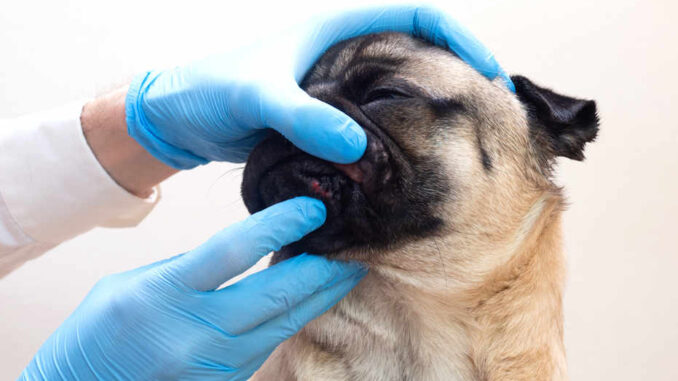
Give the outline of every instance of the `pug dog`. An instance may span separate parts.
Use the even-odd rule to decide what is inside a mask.
[[[565,205],[561,190],[552,180],[554,161],[559,156],[582,161],[584,145],[597,137],[598,121],[595,102],[557,94],[520,76],[512,77],[517,92],[510,92],[501,79],[489,80],[452,53],[411,36],[395,33],[381,33],[347,40],[327,50],[301,83],[307,93],[347,113],[365,129],[368,143],[364,156],[356,163],[343,165],[327,162],[300,151],[279,134],[271,134],[252,151],[243,174],[242,196],[250,213],[298,195],[321,199],[327,207],[327,220],[319,230],[273,254],[273,264],[303,252],[318,253],[334,259],[360,261],[370,266],[369,274],[342,301],[278,347],[253,378],[266,381],[433,380],[565,380],[567,375],[563,338],[562,297],[565,262],[561,246],[561,215]]]

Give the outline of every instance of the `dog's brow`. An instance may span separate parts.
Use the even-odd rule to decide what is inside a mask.
[[[384,56],[354,56],[354,58],[347,64],[346,68],[347,70],[357,66],[366,65],[378,65],[386,67],[389,67],[394,70],[399,66],[403,64],[405,60],[401,58],[392,57]]]
[[[345,78],[342,84],[342,90],[348,95],[356,95],[368,90],[376,82],[392,74],[394,70],[393,66],[374,64],[370,63],[365,65],[355,66],[345,72]]]

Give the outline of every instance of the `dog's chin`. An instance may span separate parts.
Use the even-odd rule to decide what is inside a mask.
[[[262,206],[266,207],[295,197],[306,196],[321,200],[326,207],[327,215],[325,223],[318,229],[296,242],[282,248],[276,255],[276,259],[285,259],[303,252],[321,254],[330,256],[358,244],[351,233],[351,226],[359,222],[352,218],[354,211],[364,207],[364,196],[359,186],[345,175],[327,163],[304,154],[300,154],[286,161],[277,164],[266,172],[259,180],[258,191]]]
[[[378,218],[363,188],[364,184],[359,184],[350,177],[356,177],[356,169],[351,169],[316,158],[301,151],[280,135],[274,134],[258,145],[251,153],[243,175],[242,195],[246,206],[252,214],[269,206],[295,197],[306,196],[321,200],[326,207],[327,217],[323,225],[300,240],[284,247],[275,256],[276,262],[304,252],[329,256],[334,256],[338,253],[359,246],[364,246],[376,240],[375,223]]]

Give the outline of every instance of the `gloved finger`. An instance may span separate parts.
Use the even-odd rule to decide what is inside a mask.
[[[394,31],[408,33],[425,39],[437,45],[453,51],[461,58],[485,76],[491,80],[500,76],[511,90],[516,91],[508,75],[501,68],[491,52],[465,28],[455,20],[444,12],[434,7],[413,5],[397,5],[388,7],[378,7],[352,11],[345,13],[322,26],[327,31],[331,31],[332,38],[317,42],[311,49],[304,47],[308,53],[302,65],[301,77],[325,50],[335,43],[355,36],[386,31]]]
[[[350,292],[350,290],[358,284],[365,274],[360,273],[337,283],[331,287],[314,294],[287,312],[233,339],[229,346],[240,349],[243,357],[235,357],[231,360],[244,363],[254,358],[271,353],[278,345],[292,336],[312,320],[324,313]],[[237,362],[232,362],[237,365]]]
[[[499,65],[491,51],[483,44],[467,29],[451,17],[439,10],[429,7],[419,7],[414,11],[413,20],[413,30],[415,35],[420,36],[438,45],[453,51],[462,59],[486,77],[492,79],[498,76],[502,78],[511,91],[515,92],[515,88],[510,78]]]
[[[171,262],[184,255],[183,253],[177,255],[157,261],[125,272],[120,275],[124,274],[127,277],[133,277],[137,275],[153,269],[159,266],[164,265]]]
[[[259,369],[270,354],[261,355],[238,367],[233,367],[224,364],[229,358],[228,354],[224,354],[222,357],[213,359],[213,361],[202,359],[199,367],[193,367],[182,373],[181,379],[192,380],[246,381]]]
[[[261,118],[264,125],[278,131],[299,148],[312,155],[326,160],[345,164],[357,161],[363,154],[366,148],[367,140],[364,130],[348,116],[339,110],[325,103],[306,94],[294,81],[290,81],[287,88],[283,90],[277,89],[266,90],[261,96]]]
[[[329,288],[345,279],[366,273],[367,269],[359,263],[328,260],[319,256],[303,254],[279,263],[214,293],[207,295],[200,302],[201,318],[206,320],[232,335],[238,335],[251,329],[290,310],[318,291]]]
[[[266,353],[250,360],[246,363],[234,369],[230,372],[227,372],[225,378],[220,378],[230,381],[244,381],[249,380],[254,373],[259,369],[268,358],[271,355],[272,351],[268,352],[270,353]]]
[[[272,206],[252,215],[246,219],[230,226],[215,235],[202,245],[168,264],[164,272],[174,277],[187,286],[200,291],[213,290],[226,281],[248,269],[266,254],[298,240],[323,224],[326,217],[326,210],[321,201],[306,197],[297,197]]]
[[[205,146],[209,146],[210,150],[209,151],[208,159],[215,161],[225,161],[233,163],[242,163],[246,162],[249,155],[253,148],[264,139],[265,139],[269,131],[263,130],[256,130],[242,138],[225,143],[206,143]]]

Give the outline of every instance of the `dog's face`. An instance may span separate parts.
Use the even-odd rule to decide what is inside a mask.
[[[550,187],[549,170],[552,160],[559,155],[582,160],[583,145],[594,138],[597,131],[595,103],[562,96],[536,86],[523,77],[513,77],[518,94],[508,91],[500,79],[488,80],[450,52],[402,34],[382,33],[352,39],[338,44],[325,53],[303,81],[302,86],[309,94],[342,110],[364,128],[368,139],[368,149],[356,164],[336,165],[311,156],[299,150],[279,134],[272,134],[252,151],[245,169],[241,194],[250,212],[255,212],[273,204],[297,196],[309,196],[323,200],[329,215],[323,226],[300,241],[284,248],[277,255],[277,260],[304,252],[331,255],[341,253],[342,257],[367,261],[408,243],[429,237],[471,234],[475,237],[497,234],[515,224],[514,208],[527,202],[525,194],[530,190]]]

